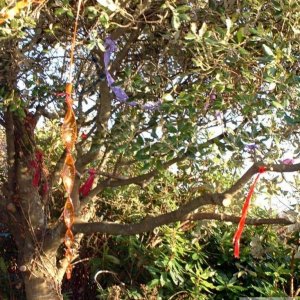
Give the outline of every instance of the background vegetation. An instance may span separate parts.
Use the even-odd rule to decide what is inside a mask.
[[[300,6],[298,0],[266,1],[171,1],[156,0],[141,1],[85,0],[82,5],[77,36],[74,75],[74,109],[78,126],[78,138],[75,152],[77,173],[72,197],[76,212],[74,230],[76,234],[74,272],[71,281],[66,281],[63,239],[65,228],[61,217],[65,199],[60,173],[66,154],[60,136],[61,121],[65,113],[64,92],[74,20],[78,2],[65,0],[45,1],[4,1],[0,2],[0,123],[3,129],[1,147],[1,221],[0,292],[4,299],[118,299],[236,299],[240,296],[296,296],[300,293],[298,188],[300,164],[293,160],[299,156],[299,131],[300,115],[299,98],[300,66],[299,62]],[[262,175],[254,193],[259,206],[252,206],[242,239],[240,261],[233,258],[232,239],[246,194],[259,166],[265,166],[267,171]],[[79,189],[88,178],[90,169],[95,169],[96,176],[92,189],[87,195],[80,194]],[[279,200],[289,212],[280,216],[274,207]],[[41,151],[43,159],[36,169],[36,151]],[[40,176],[38,187],[33,185],[33,179],[38,169]]]

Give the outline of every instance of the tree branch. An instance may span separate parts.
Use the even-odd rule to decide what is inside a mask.
[[[210,213],[192,213],[201,206],[209,204],[214,205],[222,205],[223,199],[229,195],[231,196],[238,192],[251,178],[258,170],[259,166],[265,166],[267,171],[280,172],[292,172],[300,170],[300,164],[290,165],[279,164],[277,165],[265,165],[262,163],[256,163],[249,168],[246,172],[233,186],[223,193],[204,194],[192,200],[178,209],[168,213],[153,217],[146,218],[138,224],[118,224],[106,222],[92,223],[77,223],[74,226],[76,232],[84,233],[103,232],[101,233],[128,235],[150,231],[157,227],[178,221],[189,220],[213,219],[216,220],[230,221],[237,224],[241,218],[235,216],[214,214]],[[251,225],[274,224],[281,224],[283,225],[294,224],[293,222],[282,218],[278,218],[274,219],[247,219],[246,223]],[[106,186],[114,186],[115,181],[111,182],[109,180],[103,182],[92,191],[89,197],[93,197]],[[134,178],[122,180],[128,185]],[[151,172],[143,176],[154,174]],[[170,164],[174,159],[167,163]],[[142,178],[145,180],[145,177],[137,177]]]
[[[179,208],[178,210],[173,212],[158,216],[146,218],[139,223],[133,224],[120,224],[109,222],[81,223],[74,224],[74,228],[75,232],[89,234],[98,232],[99,233],[105,233],[113,235],[131,235],[138,234],[151,231],[155,228],[164,225],[166,225],[172,222],[190,220],[188,221],[210,220],[229,221],[233,223],[237,223],[240,221],[240,217],[231,215],[210,213],[196,213],[191,215],[181,212]],[[287,219],[281,218],[274,218],[260,219],[254,218],[252,219],[247,219],[245,224],[254,225],[274,224],[281,225],[287,225],[294,224],[293,222]]]
[[[89,197],[93,197],[94,196],[98,193],[103,190],[103,187],[119,187],[129,185],[131,184],[142,185],[147,181],[151,180],[154,177],[159,173],[159,171],[155,169],[145,174],[130,178],[120,178],[117,180],[106,180],[99,183],[99,188],[97,187],[94,188],[89,196]],[[183,161],[189,156],[188,152],[179,157],[174,158],[169,161],[162,164],[162,169],[166,169],[172,165]],[[217,142],[218,141],[223,139],[227,134],[226,132],[225,132],[199,145],[199,148],[204,148]],[[244,120],[240,125],[235,128],[235,132],[239,129],[245,124],[247,120]]]
[[[140,233],[150,231],[157,227],[174,222],[188,219],[191,217],[190,214],[201,206],[209,204],[218,205],[222,205],[223,196],[220,194],[205,194],[195,198],[186,204],[173,211],[153,217],[146,217],[144,220],[137,224],[126,224],[124,225],[105,222],[95,223],[87,223],[75,224],[74,227],[75,232],[87,233],[96,232],[105,232],[109,234],[124,234],[124,235]]]
[[[65,159],[66,155],[66,151],[64,151],[59,159],[56,164],[54,168],[49,177],[49,186],[52,187],[55,182],[57,182],[60,177],[60,171],[61,171],[64,164]]]
[[[242,189],[242,188],[251,178],[254,174],[258,173],[259,167],[263,167],[262,166],[266,168],[266,171],[277,172],[282,172],[280,173],[287,172],[295,172],[300,170],[300,163],[292,165],[279,164],[275,164],[267,165],[261,162],[262,163],[254,163],[244,174],[241,178],[236,181],[236,183],[231,186],[224,194],[229,194],[233,196],[235,194]]]

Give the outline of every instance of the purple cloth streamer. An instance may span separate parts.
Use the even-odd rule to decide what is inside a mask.
[[[121,102],[124,102],[129,98],[125,91],[120,87],[118,86],[112,86],[111,88],[114,93],[116,97],[116,101],[117,100]]]
[[[104,54],[104,62],[105,68],[108,72],[108,67],[110,62],[111,56],[117,49],[117,46],[114,40],[113,40],[109,37],[108,36],[105,40],[105,44],[104,45],[106,50]]]
[[[207,111],[214,102],[215,101],[217,97],[216,94],[212,93],[209,95],[209,97],[206,102],[204,106],[204,110]]]
[[[281,163],[285,165],[293,165],[295,161],[294,160],[294,159],[287,158],[282,160],[281,159]]]
[[[149,102],[145,103],[142,107],[143,107],[143,109],[151,111],[157,110],[159,109],[161,105],[161,101],[157,101],[159,102]]]
[[[111,89],[115,95],[117,101],[121,102],[125,102],[129,98],[125,91],[119,86],[113,86],[113,85],[115,81],[109,72],[109,66],[111,58],[111,55],[117,50],[117,46],[114,40],[113,40],[109,37],[108,36],[105,40],[105,48],[106,50],[104,54],[104,60],[105,72],[108,85]]]
[[[134,107],[138,105],[139,104],[135,101],[130,101],[132,102],[127,102],[128,105],[132,107]]]
[[[248,152],[252,151],[256,151],[254,150],[258,149],[258,144],[257,146],[254,142],[253,144],[247,144],[245,147],[245,148]]]
[[[215,113],[215,117],[218,123],[219,122],[221,125],[223,121],[223,113],[219,110],[218,109]]]
[[[110,73],[107,71],[105,71],[106,75],[107,82],[109,87],[113,86],[112,85],[115,81],[112,77]]]
[[[121,103],[125,103],[130,106],[133,107],[137,106],[138,104],[136,101],[126,102],[129,98],[125,91],[119,86],[115,86],[113,85],[115,81],[109,71],[109,66],[111,59],[112,54],[117,50],[117,46],[115,41],[109,37],[108,36],[105,40],[105,44],[104,45],[106,50],[104,54],[104,61],[105,73],[107,81],[108,86],[110,87],[115,96],[116,100],[120,102]],[[161,101],[157,101],[159,102],[149,102],[143,105],[142,108],[146,110],[153,111],[159,109],[161,105]]]

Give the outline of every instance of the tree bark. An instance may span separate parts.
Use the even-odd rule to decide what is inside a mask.
[[[19,253],[18,262],[18,266],[23,275],[27,300],[37,300],[41,299],[54,300],[58,300],[63,299],[61,292],[61,285],[63,277],[58,275],[57,256],[58,243],[55,248],[45,249],[46,240],[49,238],[48,234],[46,214],[48,203],[43,201],[45,195],[41,188],[42,183],[41,179],[43,170],[39,169],[40,175],[37,185],[33,183],[34,176],[37,171],[32,165],[35,160],[36,163],[36,153],[37,149],[34,138],[34,132],[26,127],[26,121],[20,119],[17,115],[13,115],[12,119],[14,132],[14,146],[15,150],[14,161],[14,171],[9,179],[8,187],[15,185],[14,197],[13,201],[16,208],[16,212],[9,212],[13,217],[9,226],[18,246]]]
[[[37,272],[36,277],[31,274],[32,275],[26,275],[24,279],[26,294],[27,300],[61,300],[64,298],[63,297],[60,291],[60,286],[55,286],[54,283],[44,277],[44,275],[38,273]]]

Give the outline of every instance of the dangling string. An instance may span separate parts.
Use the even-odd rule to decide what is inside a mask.
[[[254,192],[255,187],[260,175],[266,171],[266,167],[262,166],[260,166],[258,172],[259,172],[250,188],[249,192],[247,196],[242,209],[242,213],[240,221],[238,225],[238,227],[233,238],[234,248],[234,256],[235,258],[239,258],[240,246],[240,239],[244,228],[248,210],[250,204],[250,200]]]
[[[72,80],[72,70],[74,62],[74,53],[76,42],[77,31],[79,16],[81,5],[82,0],[79,0],[78,3],[76,17],[75,21],[73,34],[71,46],[70,55],[69,73],[69,81],[71,84]]]
[[[72,232],[72,226],[74,222],[74,208],[71,196],[74,184],[76,171],[75,164],[72,154],[72,150],[76,142],[77,136],[77,128],[75,116],[72,106],[73,102],[72,97],[72,71],[74,60],[74,54],[78,22],[81,5],[82,0],[79,0],[78,3],[73,35],[72,40],[70,54],[70,60],[68,82],[66,83],[65,98],[67,109],[62,127],[62,139],[67,153],[61,175],[67,195],[67,199],[65,204],[63,213],[64,217],[64,221],[67,228],[64,241],[66,248],[65,256],[68,262],[68,265],[66,271],[67,279],[71,278],[72,271],[73,267],[71,263],[73,259],[73,255],[72,246],[74,242],[74,236]]]

